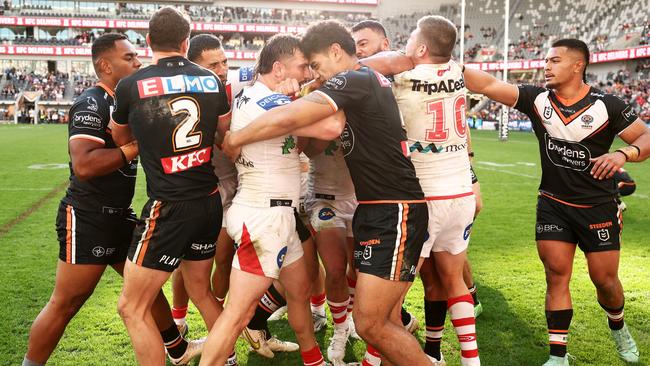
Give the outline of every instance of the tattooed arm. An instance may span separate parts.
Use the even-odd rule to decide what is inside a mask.
[[[291,133],[301,136],[330,140],[339,136],[343,129],[345,122],[345,117],[341,112],[332,118],[326,118],[334,115],[337,111],[336,107],[331,105],[325,97],[318,92],[312,92],[306,96],[286,105],[274,108],[258,117],[243,129],[227,134],[224,140],[224,151],[231,157],[236,157],[241,146],[255,142],[266,140]]]

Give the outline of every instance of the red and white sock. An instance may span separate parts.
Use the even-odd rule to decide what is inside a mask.
[[[318,345],[315,345],[312,349],[305,352],[301,352],[301,356],[303,361],[304,366],[324,366],[325,364],[324,359]]]
[[[171,309],[174,322],[177,324],[185,322],[186,314],[187,316],[188,306],[183,306],[185,307],[172,307],[172,309]]]
[[[367,343],[367,347],[362,364],[362,366],[380,366],[381,362],[381,355],[378,350],[373,347],[372,345],[368,344]]]
[[[324,305],[326,301],[326,295],[327,294],[323,293],[322,294],[311,296],[310,302],[311,306],[311,310],[313,314],[322,315],[320,316],[325,316],[325,309]]]
[[[353,310],[354,304],[354,300],[356,288],[356,280],[351,279],[350,277],[345,277],[347,278],[349,297],[349,303],[347,307],[348,314],[349,312],[350,314]]]
[[[461,366],[476,366],[480,365],[476,333],[473,302],[472,296],[469,293],[458,297],[448,299],[447,305],[452,323],[455,328],[460,345],[461,353]]]
[[[342,327],[345,328],[348,326],[347,319],[347,310],[349,302],[349,297],[347,300],[339,303],[333,302],[328,299],[327,301],[333,320],[334,324],[336,328]]]

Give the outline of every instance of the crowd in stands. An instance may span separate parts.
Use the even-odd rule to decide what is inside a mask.
[[[97,82],[97,78],[93,75],[82,73],[73,73],[73,80],[74,96],[75,98],[81,94],[84,90],[92,86]]]

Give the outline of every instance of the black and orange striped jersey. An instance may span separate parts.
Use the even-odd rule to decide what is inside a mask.
[[[148,196],[153,199],[164,201],[189,200],[208,196],[217,186],[218,180],[211,164],[212,152],[218,117],[229,113],[229,106],[224,86],[214,73],[191,62],[185,58],[179,56],[160,59],[156,64],[147,67],[120,81],[116,89],[116,108],[112,116],[115,123],[129,125],[139,145],[140,159],[146,174]]]
[[[557,95],[551,90],[530,85],[520,85],[518,101],[514,107],[530,117],[539,144],[542,172],[542,177],[539,189],[542,193],[563,201],[584,205],[597,204],[613,200],[618,192],[613,179],[596,180],[590,173],[592,166],[591,159],[608,153],[615,136],[621,133],[637,119],[637,115],[630,106],[617,97],[586,85],[582,89],[580,95],[574,100],[565,100]]]
[[[137,159],[115,171],[106,175],[83,181],[79,180],[75,175],[70,161],[70,184],[64,197],[63,202],[78,209],[93,211],[100,211],[113,208],[129,208],[133,197],[137,171]],[[69,140],[82,139],[93,141],[103,144],[105,148],[115,148],[116,146],[109,131],[107,130],[114,104],[113,92],[101,83],[84,91],[81,95],[77,97],[69,112],[69,121],[68,126]]]
[[[365,66],[353,71],[344,71],[331,78],[315,91],[326,98],[335,110],[344,109],[347,121],[341,136],[341,147],[355,187],[356,197],[361,202],[391,200],[389,201],[422,200],[424,196],[411,159],[406,133],[402,123],[400,112],[391,88],[391,82],[379,73]]]

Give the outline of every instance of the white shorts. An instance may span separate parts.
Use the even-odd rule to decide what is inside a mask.
[[[458,254],[467,249],[476,206],[476,200],[474,195],[470,195],[464,197],[449,199],[427,201],[429,215],[428,228],[428,237],[422,248],[421,257],[428,258],[431,251],[436,252],[446,251],[453,255]]]
[[[348,237],[353,237],[352,232],[352,219],[358,203],[355,199],[341,200],[309,199],[306,203],[307,211],[309,215],[309,221],[315,232],[319,232],[326,229],[335,228],[341,228],[345,229]]]
[[[221,198],[222,202],[223,212],[222,227],[225,228],[227,227],[227,214],[228,210],[232,204],[233,199],[235,195],[237,187],[237,178],[238,177],[235,176],[219,181],[219,191]]]
[[[293,207],[273,207],[265,208],[245,206],[240,204],[234,203],[228,211],[228,222],[227,231],[230,237],[235,241],[237,249],[233,261],[232,266],[242,271],[271,278],[278,279],[282,267],[290,264],[303,257],[303,249],[297,233]]]

